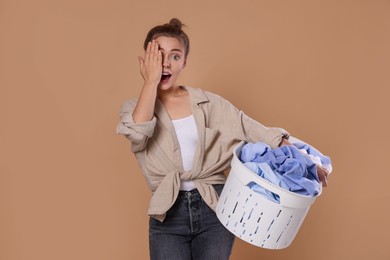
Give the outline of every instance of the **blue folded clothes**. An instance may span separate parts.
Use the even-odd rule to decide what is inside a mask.
[[[330,166],[331,162],[329,157],[323,155],[317,150],[307,144],[299,143],[289,146],[282,146],[272,150],[266,143],[259,142],[257,143],[248,143],[242,147],[240,154],[240,159],[246,167],[268,181],[285,189],[302,195],[315,196],[320,192],[321,184],[318,179],[316,163],[326,166]],[[247,185],[253,190],[262,194],[272,201],[279,202],[279,197],[275,194],[253,182]],[[267,163],[274,172],[268,173],[261,170],[258,163]],[[312,158],[316,157],[318,162]],[[311,155],[311,157],[306,155]]]
[[[299,149],[299,150],[310,157],[313,162],[322,166],[328,170],[329,172],[329,174],[332,170],[331,159],[327,156],[324,155],[316,149],[308,144],[301,142],[294,142],[293,145]]]

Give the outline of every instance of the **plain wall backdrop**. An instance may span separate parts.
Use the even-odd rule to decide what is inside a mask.
[[[389,162],[390,12],[390,0],[286,0],[198,1],[180,0],[151,1],[113,0],[60,0],[56,1],[0,0],[0,152],[0,260],[107,260],[148,259],[148,218],[146,213],[150,194],[126,139],[115,134],[120,105],[127,99],[138,95],[143,82],[139,72],[137,56],[143,55],[142,46],[147,30],[176,16],[184,22],[191,41],[191,48],[186,68],[180,80],[182,84],[202,88],[223,96],[256,120],[266,125],[283,127],[295,136],[308,142],[332,158],[334,170],[328,186],[312,207],[290,248],[276,251],[259,248],[236,239],[231,259],[288,259],[311,260],[368,259],[383,260],[390,259],[389,236]]]

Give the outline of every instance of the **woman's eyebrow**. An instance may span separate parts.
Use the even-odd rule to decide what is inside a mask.
[[[182,50],[178,49],[173,49],[169,51],[173,52],[174,51],[182,53]],[[160,50],[164,51],[166,50],[160,47]]]

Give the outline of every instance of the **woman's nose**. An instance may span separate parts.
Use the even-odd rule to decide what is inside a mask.
[[[163,67],[169,68],[170,66],[170,62],[168,57],[166,56],[164,56],[163,59]]]

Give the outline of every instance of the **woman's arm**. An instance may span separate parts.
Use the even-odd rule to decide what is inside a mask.
[[[139,152],[145,148],[148,140],[153,134],[156,123],[156,118],[154,118],[154,109],[157,93],[157,87],[161,79],[162,65],[162,55],[157,42],[154,41],[149,43],[145,52],[144,58],[139,57],[140,69],[141,74],[144,79],[144,84],[138,99],[133,99],[125,102],[122,106],[120,114],[121,120],[117,127],[117,133],[125,136],[132,142],[132,152]]]
[[[144,84],[141,91],[137,104],[134,110],[132,115],[135,122],[138,123],[149,121],[153,118],[154,112],[154,108],[157,95],[157,88],[159,83],[161,79],[162,69],[162,54],[160,50],[157,41],[153,40],[153,41],[149,43],[145,52],[145,58],[139,57],[140,70],[141,74],[144,79]]]

